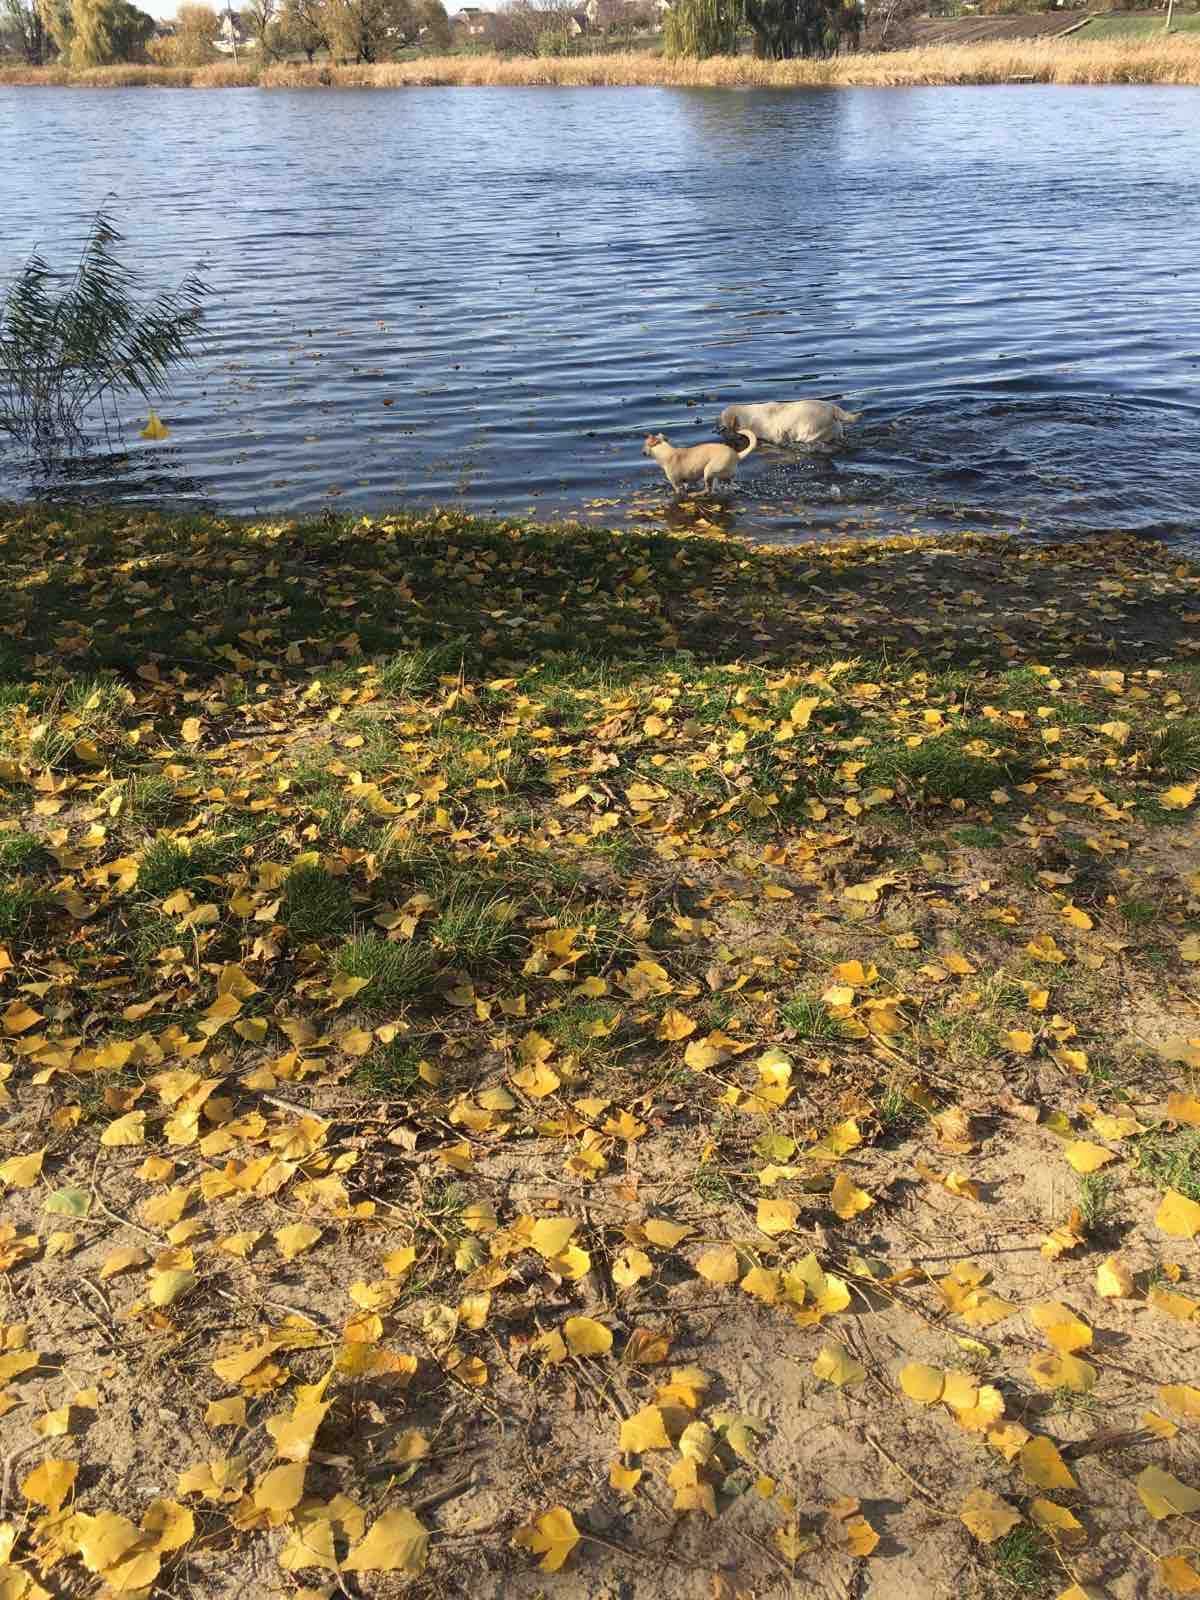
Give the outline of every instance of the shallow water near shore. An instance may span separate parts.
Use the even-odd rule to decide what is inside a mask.
[[[62,492],[214,503],[230,512],[271,513],[449,502],[484,511],[644,522],[662,517],[666,482],[639,449],[651,429],[684,444],[712,436],[716,413],[728,402],[823,394],[865,414],[836,460],[766,450],[748,459],[721,525],[768,541],[827,536],[843,531],[986,526],[1059,536],[1119,527],[1191,543],[1200,491],[1200,291],[1193,260],[1200,229],[1200,89],[1031,87],[778,93],[693,90],[428,90],[250,94],[142,89],[87,95],[57,89],[0,91],[0,276],[6,278],[36,244],[66,265],[92,211],[112,192],[129,259],[160,284],[203,259],[213,290],[204,354],[175,377],[160,409],[172,432],[165,446],[136,438],[146,412],[129,407],[128,455],[92,457],[65,480],[33,480],[11,456],[0,461],[0,497]]]

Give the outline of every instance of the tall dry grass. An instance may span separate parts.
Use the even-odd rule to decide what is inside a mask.
[[[462,56],[358,66],[279,64],[262,68],[224,62],[196,69],[129,66],[70,73],[62,69],[0,69],[0,85],[44,84],[101,87],[151,86],[301,88],[333,87],[492,86],[798,88],[996,84],[1031,82],[1065,85],[1136,84],[1200,85],[1200,35],[1090,42],[1078,34],[1070,38],[932,46],[888,53],[849,55],[823,61],[770,62],[746,56],[688,60],[638,53],[545,59]]]

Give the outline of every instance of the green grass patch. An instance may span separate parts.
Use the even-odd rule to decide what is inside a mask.
[[[408,1098],[426,1088],[418,1070],[424,1054],[416,1047],[397,1039],[385,1045],[378,1045],[359,1061],[351,1080],[358,1086],[384,1096]]]
[[[288,876],[284,885],[279,916],[294,939],[307,941],[346,931],[352,924],[354,912],[353,898],[348,883],[317,864],[297,867]]]
[[[991,1559],[994,1574],[1000,1586],[1000,1594],[1006,1596],[1040,1597],[1049,1594],[1054,1571],[1052,1552],[1042,1533],[1028,1527],[1017,1527],[991,1547]]]
[[[840,1038],[844,1036],[844,1030],[839,1020],[833,1017],[824,1003],[815,997],[798,995],[786,1002],[780,1009],[780,1020],[801,1038],[815,1040]]]
[[[429,947],[408,941],[393,942],[373,935],[363,935],[348,941],[337,952],[334,959],[334,972],[347,977],[368,979],[368,984],[358,997],[361,1004],[374,1009],[385,1009],[413,999],[429,990],[437,965],[434,953]]]
[[[1176,1132],[1154,1132],[1139,1139],[1136,1149],[1136,1170],[1149,1181],[1163,1189],[1173,1189],[1200,1204],[1200,1129],[1187,1129]]]

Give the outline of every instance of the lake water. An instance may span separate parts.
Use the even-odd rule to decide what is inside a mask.
[[[72,486],[116,496],[205,499],[239,513],[449,503],[508,513],[579,514],[610,522],[661,517],[666,481],[639,449],[651,429],[684,444],[712,436],[716,413],[730,401],[831,396],[865,415],[837,460],[763,451],[744,463],[729,525],[767,539],[821,536],[841,527],[1025,526],[1036,535],[1119,527],[1190,540],[1200,495],[1200,90],[1014,87],[821,92],[503,89],[310,92],[0,89],[0,279],[38,243],[65,266],[91,212],[111,193],[129,258],[160,284],[202,260],[213,289],[204,354],[174,378],[160,408],[172,436],[159,446],[136,439],[146,411],[124,407],[132,426],[128,458],[88,461]],[[0,465],[0,496],[25,497],[38,487],[11,454]]]

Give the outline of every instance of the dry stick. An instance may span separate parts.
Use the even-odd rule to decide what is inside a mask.
[[[863,1436],[882,1457],[903,1477],[909,1482],[921,1499],[941,1516],[952,1521],[954,1515],[937,1504],[911,1474],[895,1460],[893,1456],[878,1442],[870,1432],[864,1429]]]
[[[409,1509],[415,1513],[428,1510],[474,1487],[477,1481],[477,1470],[473,1467],[467,1474],[441,1489],[432,1492],[409,1503]]]

